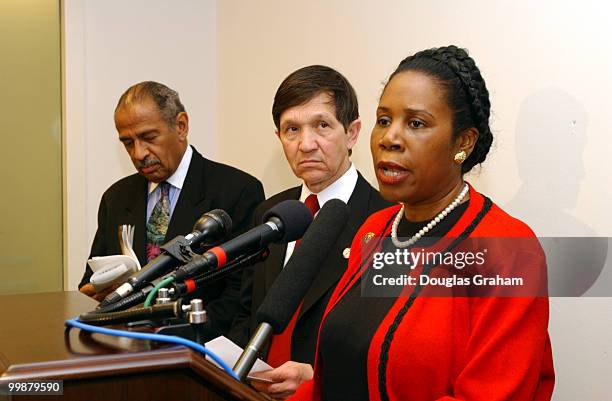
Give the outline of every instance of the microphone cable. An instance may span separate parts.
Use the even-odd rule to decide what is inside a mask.
[[[145,301],[143,306],[146,308],[150,306],[157,293],[159,289],[164,287],[170,284],[175,281],[175,277],[171,276],[169,276],[155,285],[151,291],[149,293]]]
[[[107,305],[102,307],[98,307],[94,310],[88,313],[95,314],[99,314],[119,311],[124,310],[137,305],[145,301],[148,292],[138,291],[112,304]]]
[[[211,358],[216,363],[235,380],[240,381],[238,377],[233,371],[230,366],[225,363],[221,358],[200,344],[180,337],[149,333],[144,333],[112,329],[90,325],[80,322],[77,317],[65,321],[66,326],[78,328],[89,332],[109,335],[119,337],[123,337],[146,340],[182,345],[192,349]]]
[[[180,318],[183,316],[182,303],[177,301],[171,303],[163,304],[140,308],[135,308],[123,311],[119,311],[103,313],[86,313],[79,316],[79,321],[85,323],[99,326],[120,324],[144,320],[157,320],[173,318]]]

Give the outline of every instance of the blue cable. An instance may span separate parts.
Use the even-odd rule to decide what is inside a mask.
[[[180,337],[160,334],[144,333],[111,329],[86,324],[78,321],[78,317],[64,321],[66,325],[78,328],[84,330],[97,333],[123,337],[164,342],[182,345],[189,347],[206,355],[209,356],[229,374],[238,381],[240,380],[230,367],[216,355],[200,344]]]

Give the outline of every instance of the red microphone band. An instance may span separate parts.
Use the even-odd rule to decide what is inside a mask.
[[[195,281],[192,279],[188,279],[184,281],[184,283],[186,286],[187,290],[187,294],[192,293],[194,290],[195,292],[196,286]]]
[[[227,260],[227,256],[225,252],[222,248],[217,246],[218,247],[211,248],[208,252],[214,254],[217,260],[217,266],[216,268],[218,269],[222,267],[226,264]]]

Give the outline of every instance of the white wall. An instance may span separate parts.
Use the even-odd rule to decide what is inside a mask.
[[[271,1],[225,0],[218,3],[217,36],[219,149],[221,160],[252,170],[264,182],[268,196],[297,182],[290,173],[275,135],[270,110],[275,91],[283,78],[298,67],[319,63],[337,68],[351,81],[359,95],[363,129],[353,160],[371,181],[375,183],[369,149],[369,136],[382,83],[402,59],[420,49],[450,44],[468,48],[481,69],[490,90],[493,109],[492,127],[495,137],[494,146],[481,171],[467,178],[481,191],[524,220],[543,236],[612,236],[612,196],[611,131],[608,119],[612,86],[612,30],[608,18],[611,6],[604,2],[516,1],[375,1],[357,0]],[[610,399],[607,383],[612,367],[612,299],[606,298],[552,298],[550,327],[557,377],[554,400],[562,401]],[[599,281],[606,277],[608,298],[612,280],[609,265]],[[610,246],[606,241],[591,244],[605,255]]]
[[[118,179],[135,172],[127,154],[118,140],[113,121],[113,112],[119,97],[132,84],[146,80],[159,81],[178,91],[190,117],[190,142],[204,155],[215,158],[218,152],[216,121],[216,18],[215,1],[184,0],[177,2],[158,0],[65,0],[63,5],[64,33],[65,118],[66,214],[65,258],[67,269],[64,288],[75,289],[81,277],[97,224],[96,217],[100,198],[105,189]]]
[[[119,94],[130,84],[149,78],[165,82],[179,91],[192,119],[191,141],[204,153],[252,173],[264,182],[267,196],[297,183],[287,166],[274,133],[270,110],[274,92],[284,77],[297,68],[316,63],[329,65],[344,73],[358,91],[364,128],[352,160],[374,184],[368,141],[382,84],[402,58],[420,49],[453,43],[468,48],[480,67],[491,92],[495,144],[481,171],[469,176],[469,180],[506,209],[527,221],[542,236],[612,236],[611,140],[608,119],[612,86],[612,28],[607,18],[611,10],[607,2],[517,1],[408,1],[324,0],[300,1],[263,0],[183,1],[95,1],[65,0],[67,206],[67,288],[76,288],[95,228],[95,215],[101,194],[113,181],[133,171],[128,158],[116,139],[111,114]],[[550,327],[557,377],[555,401],[600,400],[610,398],[606,383],[612,367],[612,303],[609,298],[552,298]],[[599,280],[612,280],[609,265]],[[596,244],[604,254],[612,244]]]
[[[493,107],[492,126],[496,137],[494,147],[481,173],[470,179],[484,192],[491,194],[499,204],[509,203],[518,195],[519,189],[531,174],[544,176],[553,190],[540,192],[547,205],[538,210],[519,210],[526,217],[545,217],[554,212],[561,196],[564,206],[599,235],[612,235],[612,211],[606,207],[612,197],[612,186],[602,184],[609,180],[612,167],[604,161],[612,146],[605,116],[609,105],[607,95],[612,87],[612,45],[608,39],[612,32],[601,6],[553,1],[529,1],[507,2],[465,1],[455,4],[444,1],[312,1],[306,2],[225,0],[218,4],[219,145],[221,158],[232,163],[249,167],[260,174],[269,193],[277,192],[293,180],[277,172],[286,167],[275,136],[270,110],[274,92],[284,77],[297,68],[310,64],[321,63],[335,67],[349,78],[358,92],[364,125],[354,160],[374,183],[368,140],[382,84],[402,58],[420,49],[452,43],[468,48],[480,67],[490,89]],[[518,125],[522,103],[537,95],[543,100],[546,121],[536,121],[530,115],[526,124]],[[578,148],[559,135],[569,135],[573,118],[579,120],[576,130],[582,139]],[[524,173],[521,178],[517,159],[523,151],[530,153]],[[537,231],[542,235],[559,234],[544,223]],[[258,144],[255,156],[251,146],[235,146],[237,139]],[[537,136],[537,157],[532,157],[532,136]],[[557,165],[568,165],[561,172],[572,177],[555,176]],[[526,139],[517,144],[516,137]]]

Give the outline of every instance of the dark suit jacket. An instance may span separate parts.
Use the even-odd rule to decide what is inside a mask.
[[[369,215],[390,205],[360,174],[355,188],[349,200],[350,216],[347,224],[325,261],[321,269],[304,298],[292,337],[292,360],[312,364],[314,359],[318,329],[326,305],[334,287],[347,268],[348,260],[342,256],[344,249],[349,248],[356,232]],[[241,295],[242,312],[235,318],[228,336],[234,341],[244,347],[256,328],[255,314],[272,284],[281,271],[283,266],[287,245],[272,244],[267,260],[246,270],[243,276]],[[263,202],[257,209],[254,215],[256,225],[260,224],[263,213],[278,203],[290,199],[299,199],[302,187],[295,187],[280,193]]]
[[[264,198],[263,187],[259,180],[238,169],[206,159],[194,149],[192,157],[184,183],[171,218],[166,236],[167,241],[179,235],[184,235],[191,232],[194,224],[205,212],[218,208],[224,210],[230,215],[233,225],[231,236],[235,236],[247,230],[252,222],[252,214],[256,207]],[[103,194],[98,211],[98,227],[91,249],[90,257],[121,254],[118,238],[118,226],[124,224],[135,225],[134,242],[134,250],[142,266],[146,265],[145,242],[146,234],[147,180],[138,173],[119,180]],[[210,318],[218,322],[220,332],[226,332],[236,311],[231,306],[236,302],[227,302],[226,299],[235,299],[240,290],[241,273],[216,282],[207,288],[203,294],[203,299],[207,304],[207,311]],[[79,287],[88,283],[92,270],[87,266]]]

